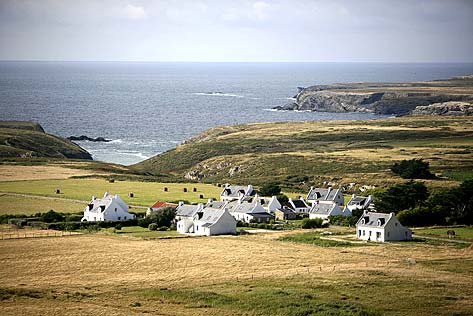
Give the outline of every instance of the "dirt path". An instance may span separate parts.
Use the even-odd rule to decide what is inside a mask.
[[[472,244],[472,242],[467,241],[459,240],[444,238],[433,237],[421,235],[417,235],[416,233],[415,237],[421,238],[424,239],[435,240],[449,242],[457,243],[468,244]]]

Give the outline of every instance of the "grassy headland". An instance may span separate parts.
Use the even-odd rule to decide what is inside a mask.
[[[405,180],[392,174],[390,168],[395,161],[406,159],[421,158],[429,162],[433,171],[441,176],[441,180],[431,181],[430,185],[437,186],[451,185],[458,181],[473,177],[473,119],[466,117],[402,117],[378,120],[358,121],[337,121],[262,123],[213,128],[194,137],[178,147],[135,165],[130,168],[141,173],[156,174],[171,174],[181,178],[185,176],[205,182],[252,183],[256,185],[275,180],[287,187],[305,190],[309,184],[319,185],[324,181],[331,181],[341,185],[352,182],[384,186]]]
[[[67,140],[44,132],[43,128],[37,123],[30,122],[0,121],[0,157],[20,157],[24,158],[35,157],[46,157],[59,158],[92,159],[91,155],[85,150],[79,146]]]

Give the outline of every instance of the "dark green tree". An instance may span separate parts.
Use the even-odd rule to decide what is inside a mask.
[[[51,210],[45,213],[40,216],[40,221],[48,223],[59,222],[61,222],[65,220],[65,216],[63,214],[53,211],[55,210]]]
[[[395,163],[391,168],[391,171],[405,179],[432,179],[436,178],[435,175],[430,172],[429,167],[429,163],[424,161],[421,159],[412,159],[410,160],[403,160],[399,163]]]
[[[378,193],[375,197],[375,204],[378,211],[387,213],[392,212],[398,213],[397,212],[420,206],[424,203],[429,196],[429,193],[424,183],[411,181],[401,184],[395,185],[385,190]]]
[[[280,194],[281,193],[281,189],[279,184],[274,182],[270,182],[262,186],[259,192],[262,196],[276,196]]]
[[[153,212],[148,216],[147,217],[140,220],[138,224],[142,227],[148,227],[151,223],[155,223],[158,227],[164,227],[162,226],[170,227],[175,218],[176,211],[175,208],[169,207],[165,207]]]

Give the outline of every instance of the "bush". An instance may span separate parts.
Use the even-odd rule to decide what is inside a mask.
[[[42,214],[40,217],[40,221],[48,223],[58,222],[62,222],[65,220],[65,216],[63,214],[53,211],[55,210],[51,210],[46,213]]]
[[[359,217],[352,216],[348,216],[337,215],[333,216],[329,216],[330,224],[335,225],[351,227],[351,226],[355,226],[357,221],[358,221]]]
[[[424,183],[411,181],[405,183],[396,185],[391,187],[386,190],[380,191],[375,197],[375,204],[378,211],[388,213],[392,212],[396,213],[400,211],[419,206],[422,206],[429,196],[429,193]]]
[[[151,231],[156,231],[158,229],[158,225],[156,223],[152,223],[148,225],[148,229]]]
[[[145,218],[139,220],[138,225],[142,227],[148,227],[151,223],[155,223],[158,227],[167,226],[165,227],[170,227],[175,218],[175,214],[176,210],[174,208],[170,207],[165,207],[153,212],[148,216]]]
[[[166,226],[162,226],[157,229],[159,231],[166,231],[170,228]]]
[[[324,225],[323,224],[323,220],[319,218],[312,219],[306,218],[305,217],[302,221],[301,227],[304,229],[320,228],[326,226]]]
[[[391,171],[405,179],[432,179],[436,178],[435,175],[430,172],[429,167],[429,163],[425,162],[421,159],[412,159],[410,160],[404,160],[399,163],[395,163],[391,168]]]

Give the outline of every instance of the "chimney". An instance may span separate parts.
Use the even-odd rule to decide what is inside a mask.
[[[184,202],[183,201],[179,201],[178,206],[180,206],[184,205]]]
[[[356,198],[356,194],[352,194],[352,199],[355,198]]]
[[[97,197],[96,196],[92,196],[92,199],[93,201],[97,199]]]
[[[109,194],[109,192],[105,192],[104,194],[104,198],[108,196]]]
[[[209,204],[213,202],[214,200],[211,198],[209,198],[208,201]]]

